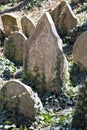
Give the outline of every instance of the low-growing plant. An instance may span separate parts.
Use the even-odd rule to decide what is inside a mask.
[[[17,69],[13,62],[10,62],[7,58],[3,57],[0,57],[0,77],[5,79],[9,79],[12,78],[13,74],[16,70]]]

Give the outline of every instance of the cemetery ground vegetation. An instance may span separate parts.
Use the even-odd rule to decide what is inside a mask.
[[[78,88],[83,85],[85,81],[85,77],[87,76],[87,71],[78,64],[73,63],[73,58],[72,53],[73,45],[77,37],[83,32],[87,30],[87,23],[85,15],[87,11],[87,3],[77,3],[79,4],[71,5],[71,6],[74,12],[79,19],[79,24],[74,28],[70,31],[70,35],[67,36],[66,34],[62,36],[61,32],[60,34],[63,41],[63,46],[64,52],[68,60],[69,64],[69,72],[68,76],[66,73],[65,77],[67,77],[63,84],[63,88],[61,89],[59,95],[54,92],[49,92],[51,93],[46,92],[45,87],[47,83],[46,82],[44,73],[41,77],[39,74],[39,68],[35,65],[34,72],[34,76],[32,72],[28,73],[24,73],[23,77],[22,77],[18,80],[20,80],[24,83],[32,87],[34,91],[37,91],[43,103],[45,109],[37,111],[37,115],[35,121],[32,122],[26,118],[24,116],[22,113],[18,113],[17,109],[15,107],[15,110],[7,108],[3,105],[1,103],[0,112],[0,129],[16,130],[17,126],[20,130],[46,130],[49,126],[53,130],[77,130],[76,128],[72,128],[71,124],[73,117],[75,104],[77,99],[78,92]],[[0,73],[1,83],[0,85],[2,85],[8,80],[13,78],[13,75],[20,66],[17,65],[10,61],[2,55],[0,58]],[[34,0],[32,1],[30,0],[27,4],[20,9],[20,11],[23,10],[31,10],[35,7],[40,8],[48,0]],[[0,11],[2,11],[12,6],[12,7],[17,4],[18,4],[19,0],[11,0],[9,4],[4,5],[0,5]],[[59,80],[60,82],[60,89],[61,87],[61,81],[59,75],[56,75],[56,80],[54,81]],[[57,74],[59,70],[58,69],[56,65]],[[57,62],[59,62],[58,56],[57,58]],[[82,130],[82,128],[78,128],[78,130]],[[38,91],[36,88],[36,86],[38,86]]]

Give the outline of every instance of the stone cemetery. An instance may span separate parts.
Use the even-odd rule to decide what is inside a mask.
[[[29,37],[35,28],[35,26],[33,22],[31,21],[32,20],[27,17],[27,16],[23,16],[21,20],[21,24],[23,32],[27,37]]]
[[[9,59],[12,61],[16,62],[17,63],[21,63],[22,65],[23,61],[23,53],[24,41],[28,40],[27,39],[25,35],[21,32],[14,32],[10,34],[8,38],[8,39],[5,40],[4,49],[4,55]]]
[[[80,26],[80,21],[84,19],[79,18],[81,14],[79,13],[81,10],[80,6],[85,6],[86,4],[78,5],[82,2],[87,2],[87,1],[73,0],[69,2],[63,0],[56,5],[54,9],[50,8],[50,13],[44,10],[48,7],[42,9],[42,12],[46,12],[40,17],[39,15],[37,22],[32,20],[27,14],[28,9],[26,5],[27,11],[25,15],[23,11],[23,13],[20,17],[11,13],[5,13],[0,16],[2,21],[3,28],[0,27],[0,57],[6,58],[8,61],[3,64],[1,64],[5,61],[0,59],[0,112],[2,112],[2,108],[4,108],[4,106],[10,110],[16,109],[20,113],[29,118],[29,121],[36,120],[35,125],[33,121],[33,124],[29,130],[50,130],[54,129],[54,125],[56,130],[61,130],[65,129],[70,130],[87,130],[87,80],[85,81],[83,80],[87,78],[87,24],[83,25],[85,21],[87,23],[86,19]],[[68,116],[67,111],[63,115],[64,110],[70,109],[70,107],[75,111],[73,115]],[[0,124],[5,120],[3,117],[3,121],[0,118]],[[77,39],[74,37],[77,32]],[[35,11],[32,15],[33,18],[35,14]],[[48,2],[51,7],[51,4],[48,0]],[[37,14],[41,15],[37,11],[36,15]],[[34,22],[38,23],[35,26]],[[5,79],[6,76],[10,78]],[[75,10],[76,7],[79,10]],[[70,117],[70,116],[72,116],[72,121]],[[17,116],[17,122],[19,119]],[[1,2],[3,5],[3,0]],[[80,28],[82,24],[81,31]]]

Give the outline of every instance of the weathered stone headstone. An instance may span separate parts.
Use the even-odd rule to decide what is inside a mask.
[[[21,20],[21,24],[23,32],[26,36],[30,36],[31,34],[35,28],[35,26],[31,19],[26,16],[23,16]]]
[[[79,63],[84,67],[87,69],[87,31],[85,32],[83,32],[77,39],[74,44],[73,51],[73,55],[74,61],[75,63]]]
[[[78,98],[75,110],[74,117],[73,115],[72,127],[78,129],[87,130],[87,79],[85,85],[80,88],[79,87]]]
[[[14,32],[10,34],[8,38],[8,39],[5,40],[4,47],[4,55],[10,60],[17,63],[23,63],[23,47],[24,45],[23,44],[25,40],[27,40],[26,36],[22,33],[20,32]]]
[[[71,29],[76,26],[78,22],[77,18],[74,14],[70,6],[67,2],[63,1],[51,12],[51,13],[53,20],[57,29],[58,32],[59,30],[62,35],[67,34],[69,34]]]
[[[8,104],[6,104],[8,108],[15,108],[19,110],[19,112],[23,113],[23,114],[31,119],[35,119],[34,118],[36,114],[36,112],[39,108],[43,108],[43,106],[40,99],[37,94],[38,93],[36,93],[31,89],[32,88],[24,84],[19,81],[15,80],[10,80],[12,81],[8,81],[0,90],[0,101],[4,102],[2,101],[4,101]]]
[[[12,32],[16,31],[21,30],[21,27],[20,18],[13,14],[4,14],[2,15],[1,16],[2,21],[3,25],[3,26],[5,33],[6,37],[7,36]]]
[[[68,65],[65,55],[63,54],[62,45],[62,41],[57,33],[54,23],[49,13],[47,13],[49,12],[45,13],[39,21],[34,31],[27,41],[26,41],[24,45],[25,45],[24,52],[24,67],[26,70],[26,72],[33,72],[34,68],[34,67],[38,67],[40,75],[42,75],[44,74],[46,78],[46,82],[49,84],[55,78],[56,72],[56,66],[57,60],[59,60],[59,62],[58,66],[57,66],[59,70],[59,74],[60,80],[63,80],[64,72],[66,72],[67,65]],[[55,88],[48,87],[49,91],[50,90]],[[57,55],[58,57],[59,59],[57,59]],[[26,65],[26,69],[25,67]],[[58,90],[58,87],[57,88]]]

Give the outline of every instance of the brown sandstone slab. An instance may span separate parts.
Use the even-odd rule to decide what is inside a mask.
[[[43,108],[43,106],[40,99],[37,94],[38,93],[36,93],[31,89],[32,88],[24,84],[19,81],[15,80],[10,80],[12,81],[8,81],[0,90],[0,101],[4,101],[8,104],[5,104],[10,108],[15,108],[19,110],[19,112],[23,113],[23,114],[31,119],[34,119],[35,115],[36,117],[36,112],[39,108]]]
[[[57,56],[58,56],[60,61],[59,62],[58,66],[59,68],[59,74],[60,80],[63,80],[64,71],[66,71],[67,65],[67,61],[65,55],[63,54],[62,45],[62,41],[57,33],[54,23],[49,13],[47,12],[42,16],[37,25],[36,28],[32,34],[29,38],[25,43],[24,52],[24,69],[26,65],[27,66],[25,71],[28,72],[33,72],[35,66],[37,66],[39,70],[40,75],[42,75],[44,74],[46,78],[46,82],[49,84],[55,77],[56,73],[55,67],[56,69]],[[51,88],[47,88],[50,89],[51,91]]]
[[[1,15],[1,19],[3,24],[4,32],[5,30],[5,35],[7,36],[12,32],[16,31],[21,30],[20,18],[19,18],[15,15],[14,14],[10,14],[6,13],[6,14]]]
[[[60,31],[60,32],[62,35],[67,34],[69,34],[71,29],[77,25],[78,21],[77,17],[75,16],[70,6],[66,1],[62,1],[51,13],[53,20],[58,31]]]
[[[22,28],[24,34],[29,37],[35,28],[35,26],[31,19],[26,16],[23,16],[21,20],[21,24]]]
[[[24,63],[23,62],[23,47],[24,45],[23,44],[25,40],[27,40],[26,36],[22,33],[20,32],[14,32],[10,34],[8,38],[8,39],[5,40],[4,49],[4,55],[9,59],[14,62]]]
[[[75,63],[79,63],[84,67],[87,69],[87,31],[85,32],[83,32],[77,39],[74,44],[73,51],[73,55],[74,61]]]

